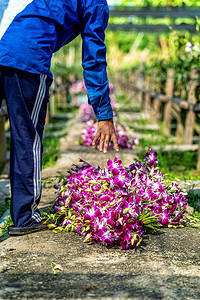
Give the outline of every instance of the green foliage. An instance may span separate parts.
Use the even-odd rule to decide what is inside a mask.
[[[137,37],[138,33],[134,32],[129,32],[115,31],[117,32],[108,31],[106,34],[105,42],[109,52],[110,42],[110,41],[114,42],[115,46],[123,53],[125,54],[129,52]],[[151,34],[153,35],[144,35],[139,45],[138,46],[137,51],[141,51],[149,47],[150,52],[152,52],[152,53],[157,50],[158,46],[158,38],[156,34]]]
[[[0,174],[2,174],[5,164],[6,163],[1,163],[0,166]]]
[[[174,151],[163,151],[161,146],[160,151],[157,151],[157,158],[159,162],[159,167],[162,174],[167,174],[167,178],[173,180],[177,178],[181,180],[200,180],[200,174],[198,174],[196,170],[197,156],[197,152],[193,151],[182,152]],[[142,151],[137,155],[142,159],[146,156],[145,155],[144,151]],[[153,151],[153,146],[149,145],[152,149]]]
[[[44,137],[43,140],[43,150],[44,148],[42,159],[42,167],[45,168],[49,167],[55,164],[55,163],[60,156],[61,151],[60,148],[60,141],[59,143],[60,138],[59,137],[55,137],[51,136],[49,137]]]
[[[134,5],[141,6],[155,6],[153,7],[160,6],[196,6],[194,5],[198,6],[199,4],[199,0],[137,0],[137,2],[128,0],[113,0],[114,4],[117,5],[121,5],[136,6]]]
[[[176,92],[176,96],[180,96],[183,98],[187,99],[188,95],[188,83],[190,79],[191,67],[199,69],[200,63],[200,40],[199,36],[193,36],[188,32],[183,33],[172,31],[166,41],[168,45],[168,52],[162,55],[154,55],[150,56],[148,61],[143,67],[143,74],[150,78],[151,84],[151,88],[164,94],[164,89],[167,76],[167,70],[172,67],[175,71],[175,85],[174,89]],[[185,91],[183,94],[183,90]]]
[[[10,208],[10,199],[7,199],[5,202],[5,204],[0,204],[0,218],[1,218],[6,210]]]
[[[54,53],[51,65],[51,72],[53,73],[54,77],[58,76],[62,78],[62,83],[65,84],[72,80],[76,81],[76,80],[81,78],[82,80],[82,74],[83,70],[81,64],[81,52],[82,54],[81,45],[81,38],[79,35],[78,37],[68,44],[63,47],[58,51]],[[71,58],[70,53],[72,49],[73,54]]]
[[[188,203],[191,207],[195,208],[194,209],[194,213],[193,216],[196,218],[200,219],[200,195],[194,193],[193,189],[189,190],[189,191],[187,195]]]
[[[58,115],[60,114],[58,113],[70,113],[70,112],[74,114],[74,116],[75,118],[75,114],[78,113],[79,108],[74,106],[70,104],[66,107],[58,107],[56,111],[57,111]],[[56,120],[56,116],[55,114],[54,119],[52,119],[52,123],[60,122],[61,118],[57,119]],[[62,119],[65,121],[67,120],[67,116],[66,116]]]
[[[69,76],[73,75],[75,79],[75,81],[81,77],[82,77],[82,74],[83,70],[81,66],[82,65],[78,66],[67,67],[63,62],[58,61],[54,63],[54,67],[53,72],[54,76],[56,77],[60,76],[62,79],[62,83],[64,84],[68,82],[68,80]]]
[[[187,193],[188,204],[194,208],[196,212],[197,211],[200,212],[200,195],[194,193],[193,189],[191,189],[190,191],[189,189],[188,195]]]
[[[11,215],[8,215],[8,216],[4,225],[2,227],[1,225],[0,232],[0,241],[1,243],[4,239],[4,234],[8,231],[8,227],[12,225],[13,225],[12,218],[11,220]]]
[[[4,233],[6,233],[8,231],[8,227],[13,224],[11,218],[10,213],[6,218],[5,222],[4,220],[4,225],[0,227],[0,242],[4,240],[4,238],[2,237]],[[6,198],[5,204],[0,204],[0,218],[2,217],[6,210],[10,208],[10,204],[11,200],[8,198],[7,200]]]
[[[145,137],[140,139],[140,143],[139,146],[143,148],[149,147],[153,148],[153,146],[158,146],[163,145],[161,146],[167,145],[174,144],[174,141],[171,141],[168,136],[161,136],[157,135],[150,133],[152,134],[149,134]]]

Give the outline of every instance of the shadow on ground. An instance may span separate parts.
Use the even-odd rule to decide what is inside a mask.
[[[119,247],[105,247],[98,244],[83,244],[83,237],[75,233],[66,232],[59,234],[49,231],[41,232],[19,237],[11,237],[1,243],[0,257],[1,261],[0,298],[5,299],[117,299],[200,299],[199,280],[200,268],[199,262],[200,252],[200,239],[199,230],[194,228],[183,228],[179,229],[166,229],[164,234],[156,235],[146,234],[140,248],[121,251]],[[54,275],[51,266],[51,261],[62,266],[63,270]]]
[[[103,297],[107,299],[168,299],[199,299],[198,288],[199,276],[165,276],[158,274],[156,275],[152,274],[140,275],[136,273],[131,273],[127,275],[113,275],[101,273],[86,273],[88,274],[70,272],[67,274],[59,274],[55,276],[47,273],[35,273],[28,273],[20,276],[16,273],[9,277],[9,281],[4,287],[4,294],[3,299],[14,298],[20,299],[21,296],[25,299],[88,299],[86,298],[101,299]]]

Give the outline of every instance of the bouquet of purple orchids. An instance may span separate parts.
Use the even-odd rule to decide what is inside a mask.
[[[120,245],[122,249],[127,249],[140,244],[143,234],[147,229],[153,231],[162,230],[163,227],[180,225],[187,205],[187,200],[184,194],[178,187],[176,183],[168,184],[164,179],[157,166],[156,154],[149,150],[143,162],[137,160],[126,168],[122,166],[122,163],[116,156],[114,160],[109,159],[105,169],[97,168],[81,160],[83,164],[72,169],[70,174],[64,184],[60,186],[56,185],[58,197],[54,204],[54,213],[62,220],[58,228],[70,231],[74,231],[84,236],[84,242],[96,242],[105,245]]]

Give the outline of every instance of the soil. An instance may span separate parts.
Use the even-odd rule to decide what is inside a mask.
[[[132,299],[163,299],[186,300],[200,299],[200,265],[199,261],[200,253],[200,231],[196,228],[182,228],[178,229],[166,229],[163,233],[154,235],[150,234],[145,235],[141,244],[138,248],[129,250],[120,250],[120,247],[107,247],[96,244],[83,244],[83,237],[77,234],[65,232],[58,235],[50,230],[17,237],[10,237],[5,233],[5,239],[0,245],[0,299]],[[106,155],[100,153],[95,149],[82,148],[74,142],[78,139],[82,125],[74,122],[73,130],[69,129],[67,137],[62,139],[62,155],[54,167],[43,170],[43,178],[52,178],[56,175],[65,174],[72,164],[78,162],[79,157],[95,165],[105,166],[108,158],[112,158],[117,154],[111,151]],[[52,202],[56,197],[54,188],[44,188],[40,208],[51,206]],[[121,151],[117,156],[123,161],[123,165],[128,166],[136,157],[136,152],[132,151]],[[51,266],[51,261],[62,266],[64,271],[58,271],[55,276]]]

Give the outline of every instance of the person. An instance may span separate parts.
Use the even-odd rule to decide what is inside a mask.
[[[110,103],[108,81],[106,69],[106,47],[104,41],[109,13],[106,0],[17,0],[2,0],[0,6],[0,104],[5,97],[7,103],[11,132],[10,165],[11,199],[11,215],[14,225],[9,227],[9,235],[21,235],[43,229],[47,226],[43,221],[39,211],[38,206],[41,196],[41,180],[42,138],[49,95],[48,91],[54,77],[50,71],[51,56],[63,46],[69,43],[80,34],[82,38],[82,56],[83,76],[87,89],[88,101],[92,106],[98,122],[97,132],[93,142],[94,146],[100,137],[99,151],[107,153],[109,142],[113,142],[115,151],[119,151],[118,144],[113,123],[113,113]]]

